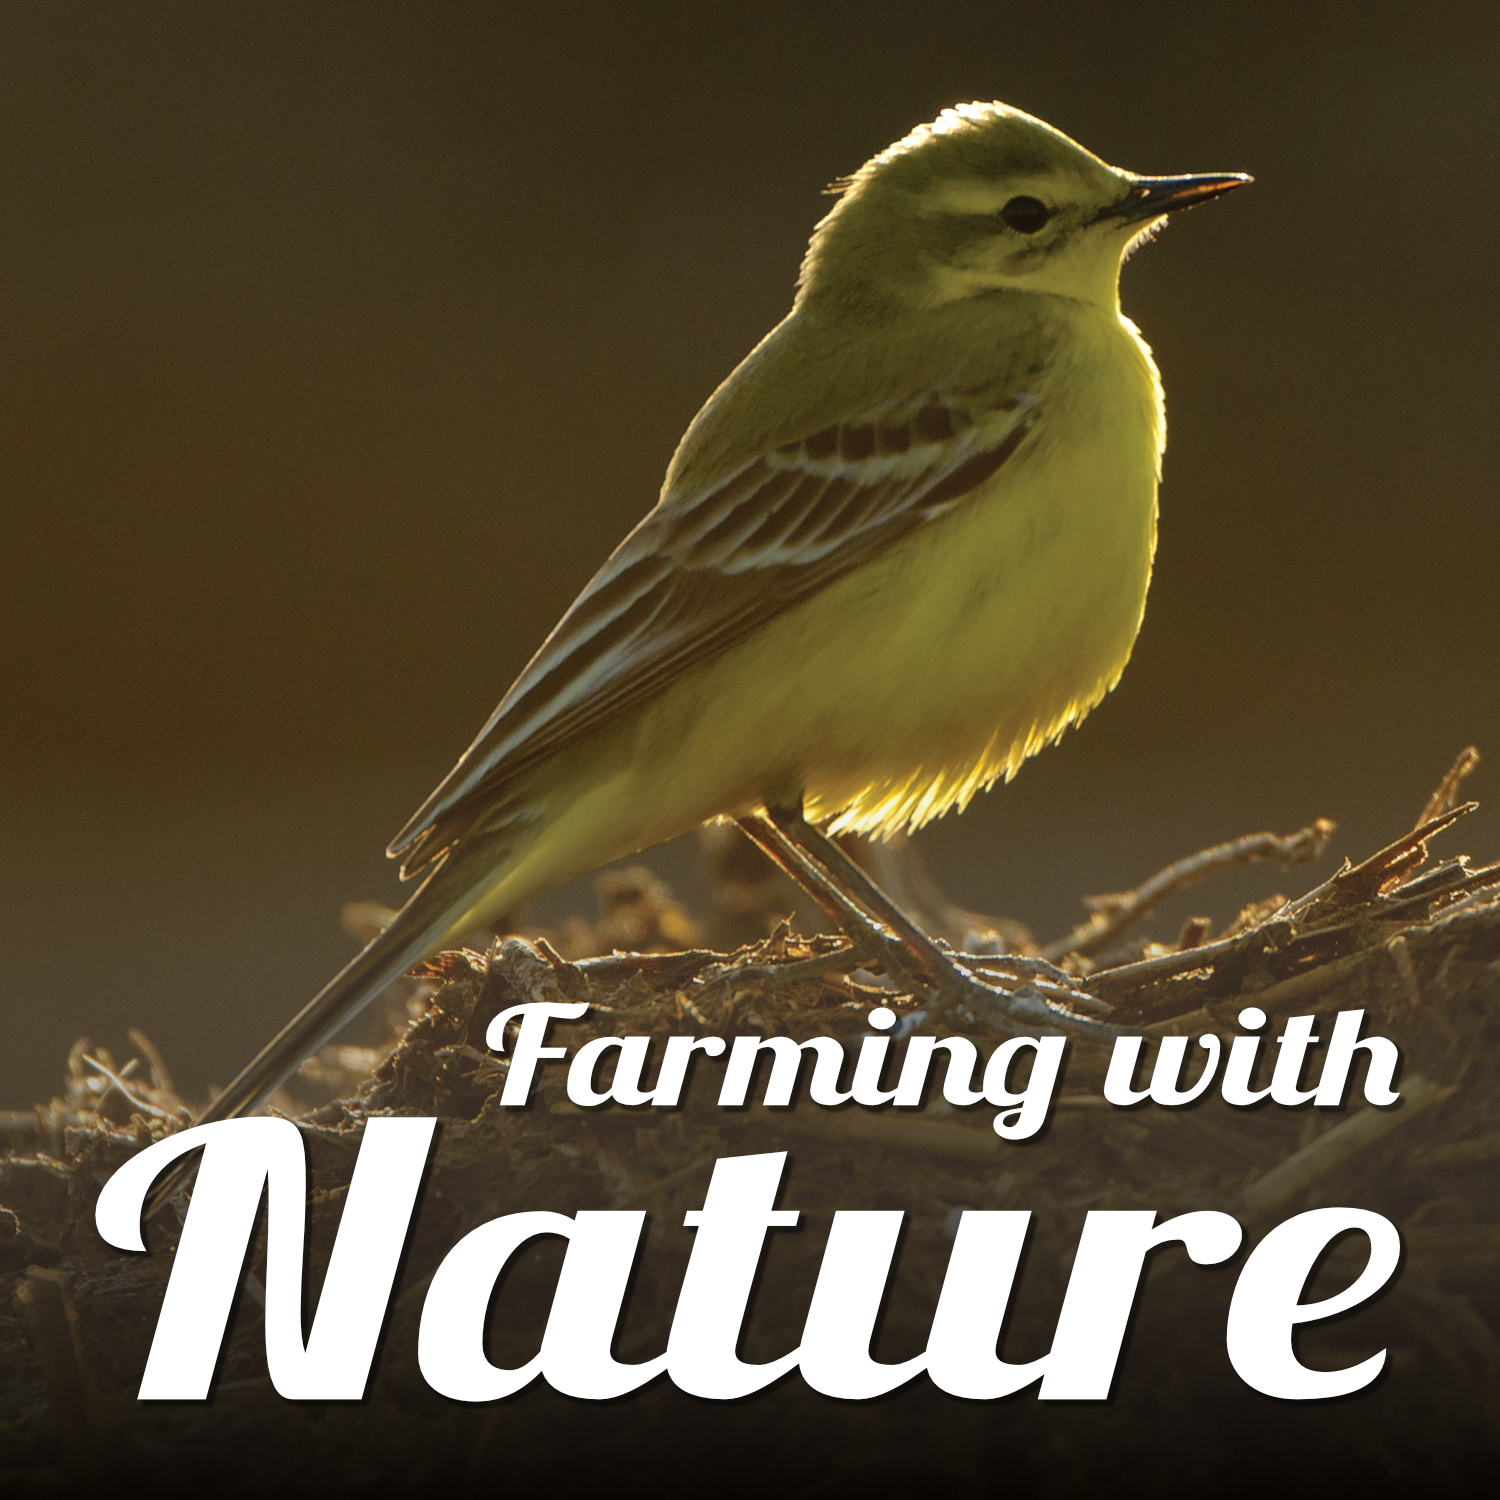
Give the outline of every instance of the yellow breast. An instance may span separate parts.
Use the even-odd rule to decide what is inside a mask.
[[[1156,487],[1165,432],[1160,383],[1148,350],[1132,324],[1082,306],[1043,398],[1044,415],[1017,455],[969,500],[771,626],[706,674],[693,696],[714,706],[713,721],[694,725],[695,750],[718,775],[739,775],[740,746],[777,746],[775,764],[742,764],[747,798],[803,796],[809,817],[876,836],[923,823],[966,801],[1081,719],[1116,683],[1128,659],[1142,617],[1156,536]],[[729,713],[715,679],[720,670],[762,685],[752,700],[739,693]],[[671,715],[679,730],[692,719]]]
[[[922,823],[966,801],[1081,718],[1119,679],[1141,621],[1155,541],[1156,488],[1164,431],[1159,381],[1145,344],[1125,320],[1081,305],[1040,401],[1046,417],[987,485],[943,515],[681,679],[635,715],[548,763],[534,789],[545,835],[518,847],[464,919],[507,909],[567,877],[717,817],[802,798],[809,818],[878,836]]]

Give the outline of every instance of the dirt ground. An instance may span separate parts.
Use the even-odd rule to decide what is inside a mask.
[[[1253,857],[1299,865],[1321,849],[1328,825],[1197,855],[1134,892],[1096,902],[1092,919],[1055,945],[950,906],[914,860],[876,872],[914,911],[999,983],[1078,991],[1113,1022],[1164,1033],[1236,1035],[1236,1014],[1252,1002],[1272,1018],[1355,1009],[1401,1049],[1400,1106],[1365,1106],[1356,1078],[1343,1109],[1230,1107],[1213,1091],[1187,1109],[1109,1107],[1100,1096],[1107,1047],[1074,1040],[1051,1120],[1035,1139],[1006,1143],[990,1130],[991,1109],[954,1109],[933,1093],[921,1110],[716,1108],[718,1064],[703,1061],[678,1109],[573,1106],[551,1067],[527,1110],[498,1107],[505,1065],[485,1049],[487,1021],[522,999],[588,999],[592,1009],[562,1039],[621,1033],[861,1037],[876,1003],[909,1015],[925,1003],[856,946],[775,926],[776,878],[730,842],[695,916],[643,876],[615,879],[598,920],[438,958],[397,997],[407,1017],[389,1049],[327,1048],[277,1105],[297,1118],[312,1166],[308,1287],[320,1286],[366,1116],[380,1112],[438,1117],[438,1142],[366,1400],[322,1405],[283,1401],[267,1377],[259,1307],[241,1294],[211,1402],[139,1404],[134,1397],[172,1261],[165,1242],[138,1256],[110,1250],[93,1230],[93,1203],[112,1170],[190,1115],[146,1040],[128,1062],[75,1048],[62,1096],[4,1124],[10,1148],[0,1165],[0,1489],[17,1496],[112,1492],[123,1485],[163,1494],[365,1493],[744,1494],[829,1497],[903,1487],[922,1493],[1217,1495],[1320,1484],[1372,1494],[1478,1493],[1500,1421],[1500,1216],[1495,1167],[1500,1160],[1500,871],[1428,852],[1455,818],[1460,765],[1431,800],[1414,832],[1291,899],[1260,902],[1215,933],[1206,921],[1156,943],[1139,930],[1166,891]],[[464,1406],[431,1393],[416,1370],[416,1326],[433,1269],[468,1228],[519,1209],[644,1208],[649,1227],[616,1353],[635,1361],[661,1351],[693,1237],[683,1226],[719,1157],[780,1149],[790,1156],[780,1204],[803,1211],[800,1229],[772,1233],[741,1352],[761,1361],[795,1348],[834,1209],[905,1209],[908,1223],[874,1355],[895,1362],[922,1350],[960,1209],[1029,1208],[1034,1228],[1002,1346],[1012,1362],[1045,1354],[1084,1216],[1092,1208],[1225,1209],[1246,1225],[1246,1247],[1225,1267],[1194,1267],[1179,1246],[1154,1256],[1109,1402],[1038,1403],[1034,1388],[994,1404],[947,1397],[922,1378],[873,1403],[831,1401],[791,1377],[742,1403],[688,1398],[663,1379],[616,1403],[575,1402],[538,1385],[496,1405]],[[1224,1348],[1224,1317],[1238,1267],[1263,1232],[1301,1210],[1333,1203],[1375,1210],[1401,1228],[1406,1258],[1390,1288],[1354,1314],[1299,1334],[1300,1359],[1330,1369],[1390,1350],[1377,1385],[1347,1400],[1290,1404],[1255,1394],[1232,1373]],[[539,1240],[511,1266],[491,1307],[487,1352],[512,1366],[536,1352],[562,1245]],[[1307,1297],[1327,1296],[1357,1273],[1363,1241],[1343,1242],[1316,1273]],[[931,1024],[991,1046],[997,1035],[981,1016],[957,1008]]]

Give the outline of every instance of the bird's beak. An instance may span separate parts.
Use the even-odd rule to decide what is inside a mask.
[[[1099,212],[1093,222],[1116,220],[1126,225],[1150,219],[1209,200],[1254,181],[1248,174],[1239,173],[1141,177],[1123,199]]]

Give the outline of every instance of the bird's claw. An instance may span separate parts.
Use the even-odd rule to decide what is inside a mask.
[[[1100,1004],[1082,991],[1051,997],[1033,984],[1023,984],[1010,991],[984,982],[956,967],[951,979],[942,984],[922,1015],[929,1019],[958,1007],[968,1012],[974,1019],[1010,1036],[1033,1036],[1041,1034],[1063,1034],[1082,1040],[1111,1041],[1120,1036],[1136,1034],[1132,1029],[1109,1024],[1076,1008],[1079,1003]]]

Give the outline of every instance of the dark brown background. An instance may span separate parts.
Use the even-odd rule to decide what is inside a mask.
[[[956,896],[1055,929],[1072,920],[1080,892],[1124,885],[1199,843],[1330,814],[1355,856],[1400,830],[1459,745],[1499,748],[1494,497],[1500,12],[1486,5],[864,3],[815,5],[167,4],[68,7],[15,2],[0,11],[0,411],[5,530],[0,657],[4,834],[0,1104],[20,1107],[51,1086],[75,1035],[117,1045],[132,1022],[153,1036],[189,1086],[225,1076],[349,954],[336,917],[345,898],[397,895],[380,847],[453,760],[558,613],[652,497],[677,435],[715,383],[785,308],[822,185],[952,101],[998,97],[1040,114],[1115,162],[1144,171],[1251,170],[1255,188],[1180,222],[1127,269],[1125,299],[1163,365],[1172,422],[1157,577],[1138,653],[1117,695],[1017,782],[923,839]],[[1279,882],[1270,875],[1191,903],[1218,912]],[[1462,843],[1492,853],[1497,823],[1481,812]]]

